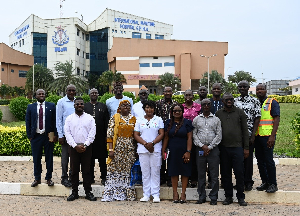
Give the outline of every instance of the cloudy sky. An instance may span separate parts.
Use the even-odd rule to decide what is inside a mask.
[[[173,25],[173,34],[172,39],[202,41],[215,41],[228,42],[228,54],[225,58],[225,76],[232,74],[236,71],[241,70],[249,72],[261,83],[263,77],[265,81],[277,79],[294,79],[300,76],[300,61],[299,57],[300,45],[300,0],[213,0],[209,1],[205,0],[104,0],[65,0],[63,4],[63,17],[83,16],[83,20],[87,25],[95,19],[107,8],[143,17]],[[34,14],[44,19],[60,18],[60,0],[11,0],[1,2],[0,27],[0,42],[9,43],[9,36],[30,14]]]

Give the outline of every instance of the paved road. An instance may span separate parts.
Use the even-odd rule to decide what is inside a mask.
[[[79,215],[142,215],[162,215],[166,216],[171,215],[200,215],[204,216],[217,215],[227,216],[235,215],[252,216],[261,215],[265,216],[272,215],[278,215],[282,216],[287,215],[291,216],[300,215],[300,206],[290,205],[277,205],[252,204],[245,207],[241,207],[236,203],[232,204],[228,206],[224,206],[219,202],[217,206],[210,206],[208,202],[201,205],[196,205],[195,202],[189,202],[185,204],[174,204],[170,201],[163,201],[160,203],[143,203],[135,201],[131,202],[125,201],[106,203],[100,202],[99,198],[95,203],[81,198],[72,202],[67,202],[65,197],[28,196],[12,195],[0,195],[1,215],[9,216],[12,215]]]

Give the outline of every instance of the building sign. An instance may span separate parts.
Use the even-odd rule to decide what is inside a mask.
[[[66,33],[66,29],[65,31],[61,26],[58,26],[56,31],[54,36],[52,36],[52,39],[53,43],[59,46],[63,46],[63,45],[68,43],[69,41],[69,37]],[[55,47],[55,52],[62,52],[67,51],[67,47]]]
[[[27,35],[27,29],[29,28],[29,24],[21,28],[14,33],[15,37],[16,35],[18,40],[19,39]]]
[[[160,75],[130,75],[126,78],[129,80],[158,80]],[[175,74],[177,75],[174,75],[174,77],[178,77],[179,79],[179,74]]]
[[[149,31],[148,29],[149,25],[151,27],[155,27],[155,22],[142,21],[130,19],[119,18],[115,18],[114,21],[120,23],[120,28],[123,29],[129,29],[137,31]]]

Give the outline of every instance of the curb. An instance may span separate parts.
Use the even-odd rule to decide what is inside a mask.
[[[66,197],[70,195],[72,191],[70,188],[67,188],[60,184],[56,184],[52,187],[50,187],[44,183],[32,188],[30,183],[14,183],[0,182],[0,194],[11,195],[39,196],[51,196]],[[300,191],[284,191],[280,190],[275,193],[270,194],[262,191],[253,190],[245,192],[246,197],[245,200],[250,203],[270,203],[293,204],[300,205]],[[160,198],[163,200],[172,200],[173,196],[173,192],[171,187],[161,187],[160,192]],[[186,197],[188,201],[195,201],[199,199],[198,193],[196,188],[187,188],[186,193]],[[105,186],[97,185],[92,185],[92,191],[95,197],[101,198]],[[137,200],[139,200],[143,195],[142,186],[136,186]],[[218,195],[218,201],[222,201],[225,200],[224,190],[220,188]],[[79,196],[85,196],[84,188],[81,184],[79,187]],[[238,202],[236,196],[233,196],[234,202]],[[210,189],[206,189],[206,194],[209,194]],[[181,192],[181,188],[178,188],[179,195]],[[210,201],[208,195],[205,200]],[[236,194],[236,191],[233,193]]]

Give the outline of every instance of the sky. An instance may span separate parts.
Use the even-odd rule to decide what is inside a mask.
[[[292,80],[300,76],[300,60],[298,55],[300,50],[300,0],[294,0],[205,0],[90,0],[64,0],[63,5],[63,17],[83,17],[83,21],[88,25],[95,19],[107,8],[139,16],[173,25],[173,32],[172,39],[181,40],[228,42],[228,54],[225,58],[225,78],[237,71],[242,70],[250,73],[256,78],[258,82],[281,79]],[[44,19],[54,19],[60,17],[60,0],[12,0],[1,2],[0,25],[0,41],[9,44],[9,35],[18,27],[32,14],[36,15]]]

